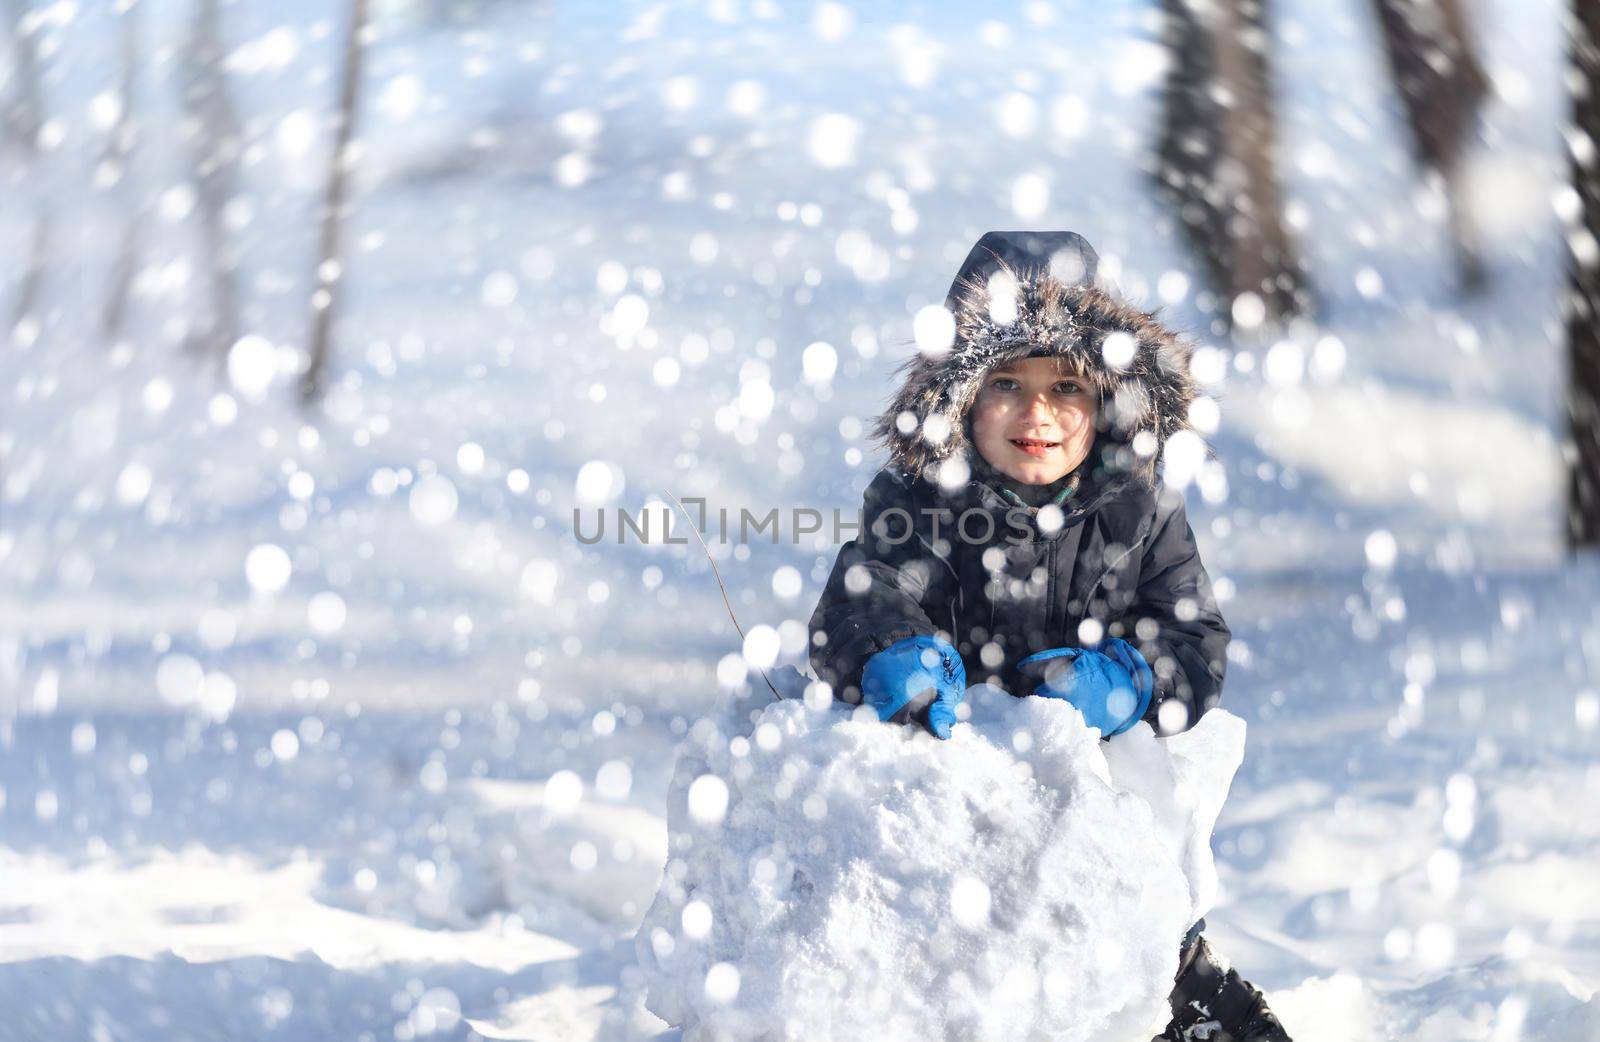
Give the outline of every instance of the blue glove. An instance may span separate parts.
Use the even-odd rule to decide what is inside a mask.
[[[1092,649],[1074,648],[1054,648],[1028,656],[1017,664],[1023,675],[1042,682],[1033,693],[1040,696],[1062,698],[1081,711],[1088,726],[1097,728],[1107,738],[1125,731],[1142,718],[1153,696],[1153,673],[1143,657],[1131,644],[1111,636]]]
[[[872,656],[864,667],[861,689],[863,702],[874,707],[882,721],[902,723],[914,719],[939,739],[948,739],[956,719],[956,708],[966,693],[966,676],[964,662],[955,648],[937,636],[920,635],[903,639]]]

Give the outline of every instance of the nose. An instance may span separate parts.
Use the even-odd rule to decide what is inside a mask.
[[[1054,414],[1045,393],[1041,392],[1028,400],[1025,411],[1027,416],[1034,419],[1052,419]]]

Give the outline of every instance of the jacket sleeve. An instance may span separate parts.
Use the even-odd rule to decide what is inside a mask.
[[[887,467],[876,476],[865,491],[857,537],[842,545],[809,623],[811,663],[818,678],[830,684],[836,697],[851,704],[861,702],[860,681],[864,665],[871,656],[906,637],[939,633],[924,605],[934,579],[923,543],[916,532],[918,519],[906,478]]]
[[[1220,699],[1231,632],[1222,616],[1189,523],[1181,493],[1165,489],[1158,497],[1151,535],[1145,548],[1136,595],[1124,618],[1125,634],[1152,666],[1155,690],[1144,717],[1158,734],[1172,734],[1187,730]],[[1142,619],[1156,623],[1151,640],[1139,633]]]

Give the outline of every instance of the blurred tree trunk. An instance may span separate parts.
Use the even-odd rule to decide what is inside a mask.
[[[321,230],[315,279],[317,287],[312,296],[312,329],[309,344],[309,363],[300,385],[301,399],[308,402],[320,397],[324,370],[327,362],[337,286],[342,275],[341,246],[351,142],[355,131],[360,101],[360,82],[367,21],[368,0],[351,0],[349,31],[346,42],[335,141],[330,152],[329,169],[321,218]]]
[[[1311,309],[1311,301],[1298,251],[1287,228],[1276,166],[1275,120],[1264,9],[1261,0],[1163,0],[1163,36],[1171,62],[1165,86],[1158,172],[1158,185],[1177,213],[1193,251],[1201,261],[1211,287],[1222,299],[1218,314],[1227,321],[1230,301],[1244,293],[1257,294],[1265,306],[1265,317],[1275,322]]]
[[[29,8],[27,0],[4,0],[0,10],[4,17],[10,40],[11,72],[7,85],[8,98],[0,109],[0,137],[14,139],[23,155],[25,167],[35,173],[40,163],[38,138],[43,122],[39,74],[36,50],[27,19]],[[37,312],[50,250],[52,219],[45,197],[34,184],[32,193],[34,210],[27,261],[12,308],[10,329],[14,329]],[[15,189],[7,186],[8,196]]]
[[[36,318],[49,256],[53,217],[43,202],[36,204],[30,238],[29,257],[26,270],[20,282],[12,311],[12,329],[31,318]]]
[[[184,100],[194,168],[196,194],[206,253],[202,266],[208,274],[211,297],[209,315],[188,342],[219,366],[225,363],[226,354],[238,337],[237,297],[233,275],[237,260],[229,244],[224,211],[235,189],[240,148],[240,127],[226,90],[226,77],[222,64],[225,54],[220,31],[219,0],[198,0],[185,61]]]
[[[1475,291],[1483,286],[1484,272],[1476,233],[1461,182],[1461,169],[1489,83],[1476,54],[1461,0],[1374,0],[1394,84],[1404,104],[1417,161],[1442,179],[1447,201],[1458,274],[1463,288]]]
[[[123,202],[117,258],[108,286],[107,297],[102,314],[102,330],[109,342],[122,329],[128,298],[139,255],[140,207],[133,176],[134,157],[137,140],[137,126],[132,112],[139,61],[138,21],[141,4],[126,5],[118,14],[121,55],[120,111],[110,132],[101,165],[115,174]]]
[[[1573,454],[1569,462],[1568,543],[1571,549],[1600,546],[1600,180],[1596,152],[1600,145],[1600,8],[1590,0],[1573,0],[1572,38],[1573,146],[1569,149],[1572,179],[1579,201],[1579,210],[1568,229],[1570,281],[1568,308],[1569,381],[1567,407]]]
[[[6,81],[6,92],[11,95],[0,109],[0,129],[30,150],[36,149],[39,129],[42,121],[36,48],[24,22],[29,9],[27,0],[2,0],[0,11],[4,15],[10,43],[11,74]]]

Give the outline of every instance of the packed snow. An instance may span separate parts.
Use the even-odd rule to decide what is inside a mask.
[[[971,689],[970,720],[943,743],[911,728],[885,727],[871,710],[836,705],[828,697],[777,701],[760,712],[749,735],[707,727],[692,730],[674,775],[668,808],[669,850],[661,888],[640,928],[637,945],[649,988],[648,1008],[692,1039],[740,1040],[874,1037],[894,1042],[951,1036],[975,1040],[1145,1038],[1160,1032],[1171,1015],[1165,1000],[1177,967],[1179,937],[1204,913],[1216,889],[1208,838],[1244,749],[1244,723],[1222,710],[1207,714],[1194,730],[1163,742],[1143,723],[1108,744],[1068,704],[982,686]]]

